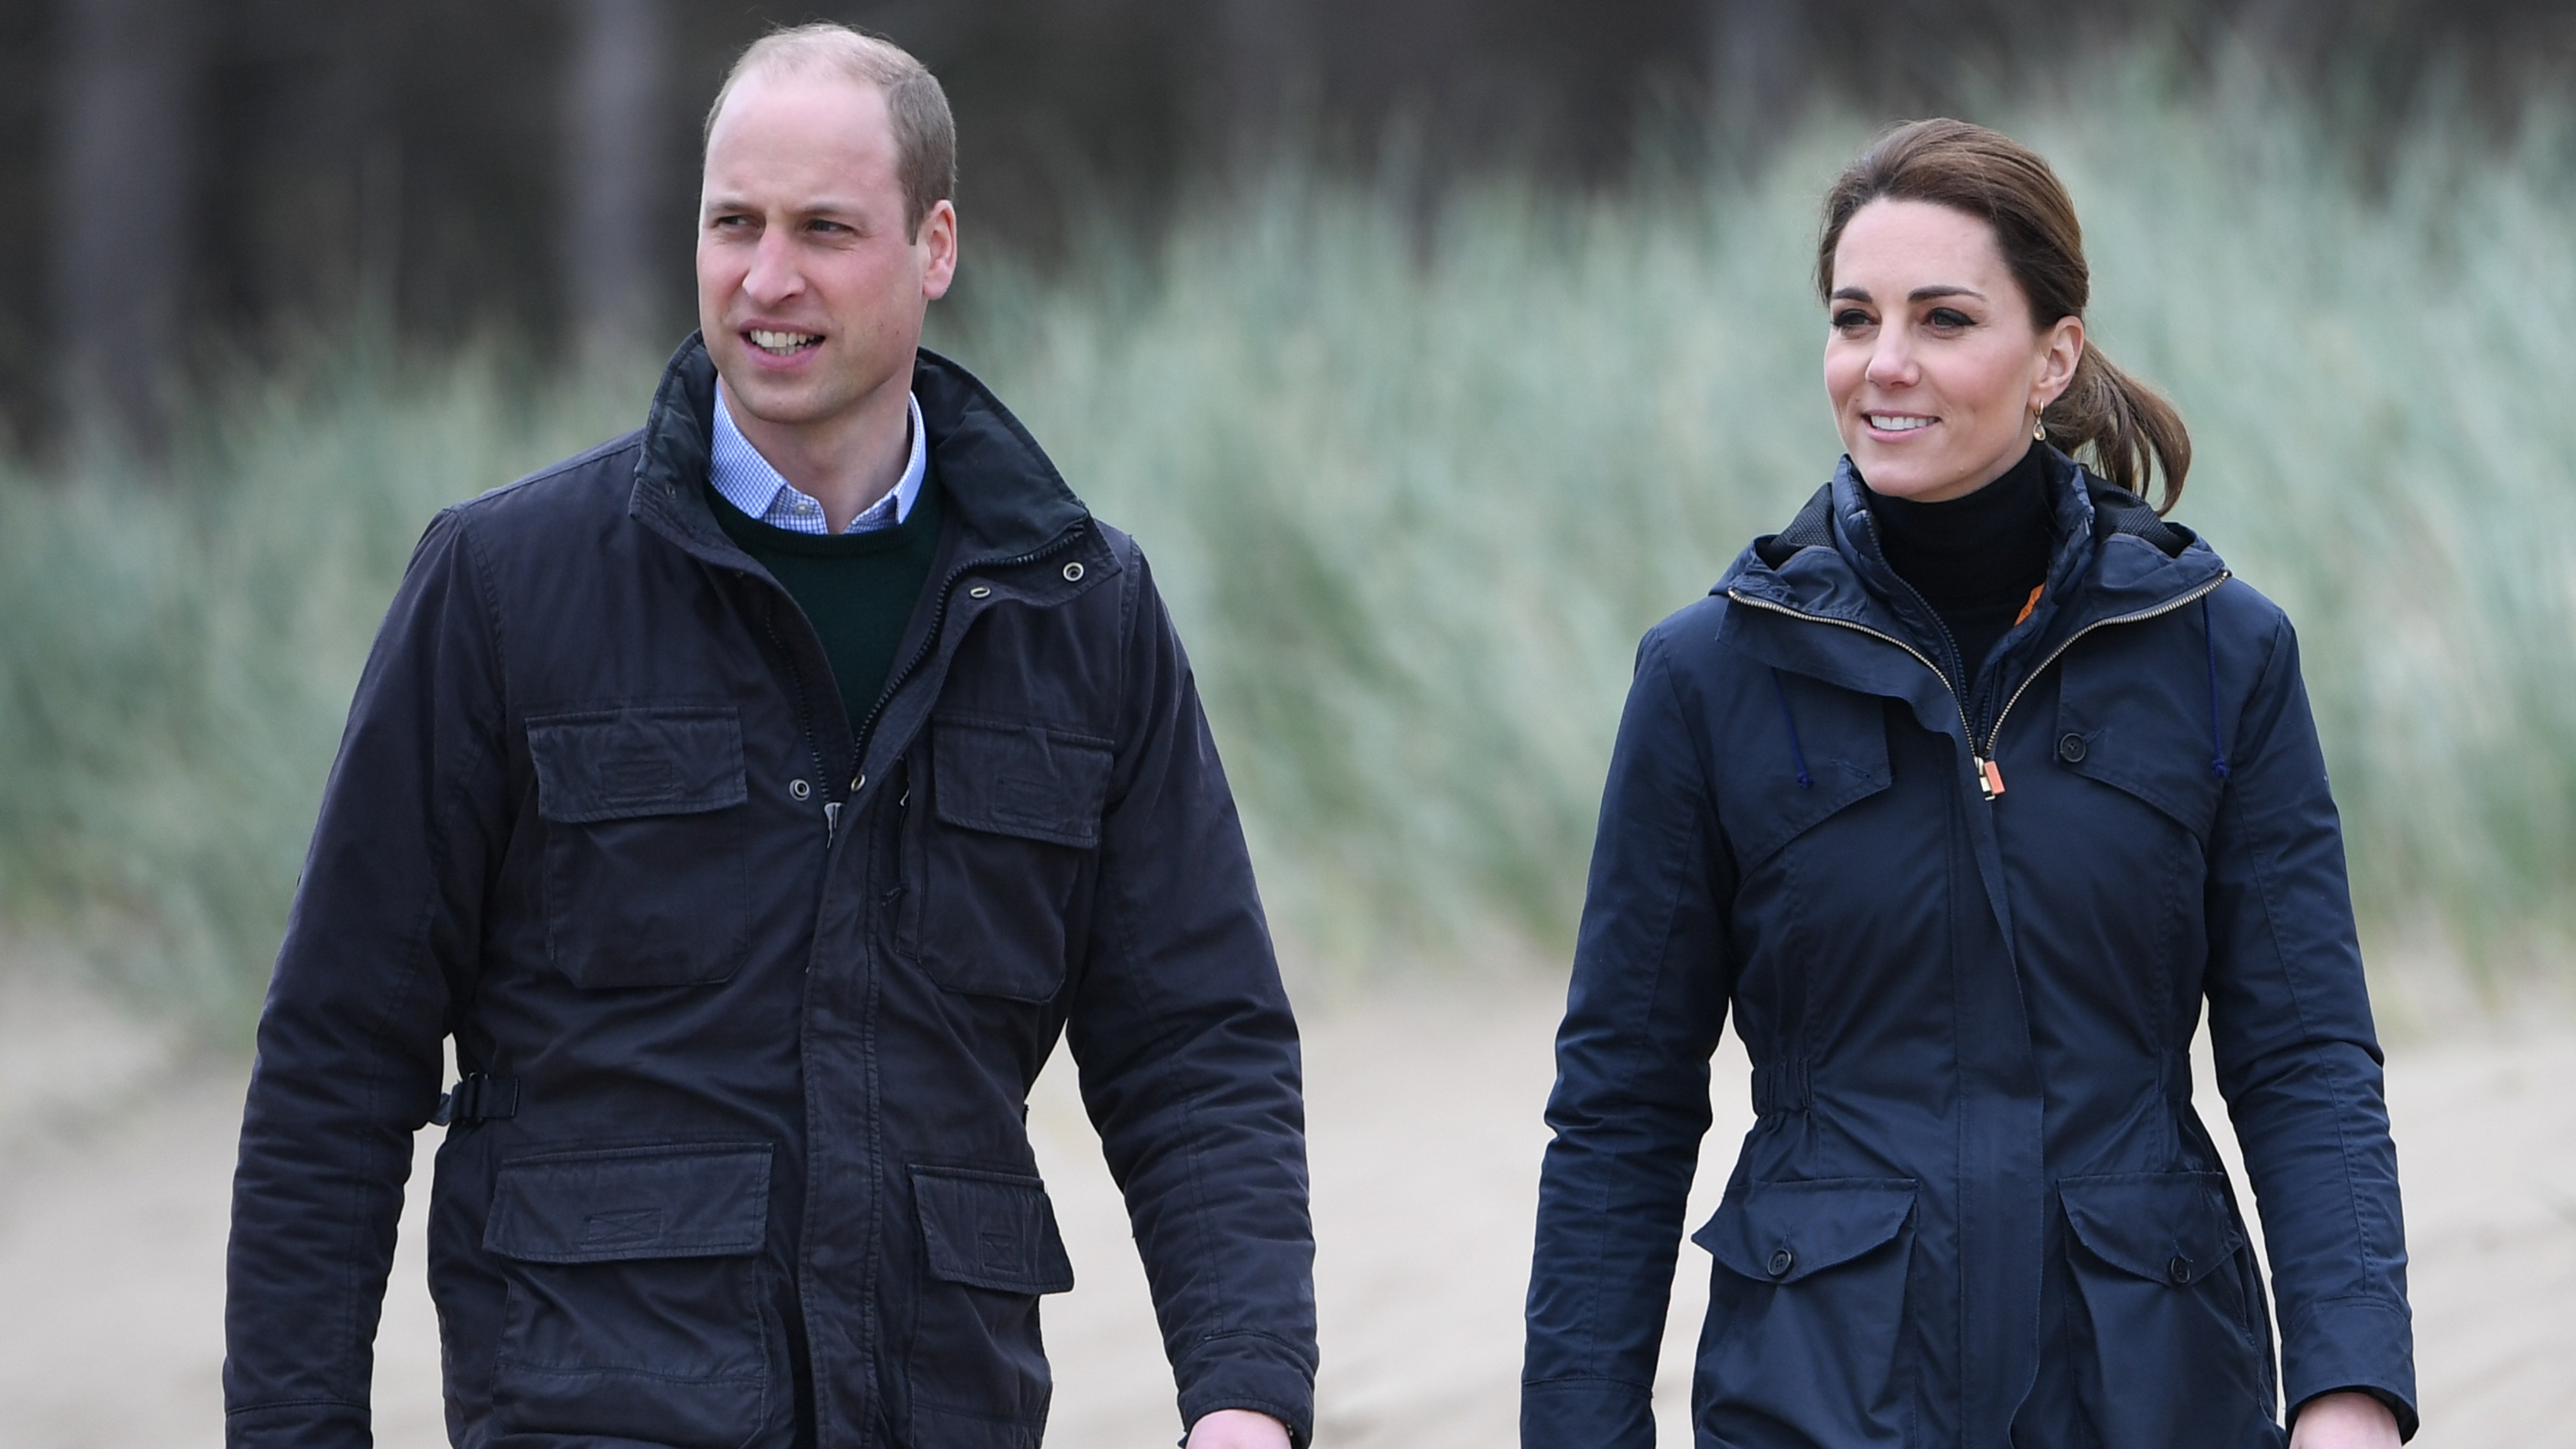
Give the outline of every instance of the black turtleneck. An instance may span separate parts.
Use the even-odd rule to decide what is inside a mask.
[[[1975,492],[1930,504],[1864,490],[1887,564],[1930,603],[1957,645],[1968,685],[1975,679],[1988,652],[2016,622],[2045,578],[2056,537],[2045,446],[2035,441],[2014,466]]]

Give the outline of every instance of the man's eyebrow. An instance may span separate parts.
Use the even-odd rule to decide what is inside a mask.
[[[864,203],[850,198],[825,196],[811,199],[790,209],[791,214],[798,217],[833,217],[862,215],[866,209]],[[701,207],[702,214],[712,214],[762,211],[767,209],[746,197],[718,194],[705,197]]]

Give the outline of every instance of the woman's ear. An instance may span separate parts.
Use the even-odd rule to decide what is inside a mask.
[[[2041,338],[2040,366],[2032,388],[2029,410],[2036,415],[2055,402],[2070,385],[2080,362],[2085,346],[2084,323],[2080,317],[2070,316],[2059,319]]]

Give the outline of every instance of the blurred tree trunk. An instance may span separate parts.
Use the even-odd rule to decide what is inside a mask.
[[[188,0],[61,0],[60,49],[52,106],[50,308],[63,419],[76,443],[158,456],[168,445],[171,406],[180,375],[186,285],[190,264],[191,112],[198,67],[197,7]]]
[[[656,299],[670,288],[658,265],[674,248],[655,244],[670,234],[686,235],[686,219],[665,213],[661,167],[670,148],[665,138],[669,19],[666,0],[570,0],[569,70],[562,99],[564,208],[558,245],[565,304],[575,344],[584,356],[604,357],[649,342],[657,317]]]
[[[1310,124],[1318,118],[1286,114],[1292,100],[1312,102],[1313,98],[1295,92],[1316,82],[1301,23],[1312,18],[1277,0],[1222,0],[1215,13],[1216,59],[1200,106],[1208,134],[1243,148],[1245,158],[1271,159],[1281,142],[1291,140],[1282,130],[1293,121]]]
[[[1789,130],[1810,68],[1806,51],[1807,23],[1799,0],[1714,0],[1711,27],[1713,54],[1709,75],[1714,113],[1728,142],[1758,153]]]

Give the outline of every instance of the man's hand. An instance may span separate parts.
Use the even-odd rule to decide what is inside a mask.
[[[1195,1422],[1188,1435],[1186,1449],[1289,1449],[1291,1441],[1286,1427],[1279,1421],[1267,1415],[1248,1410],[1226,1409],[1211,1412]]]
[[[2318,1395],[2300,1407],[2289,1449],[2396,1449],[2402,1441],[2392,1411],[2369,1393],[2346,1390]]]

